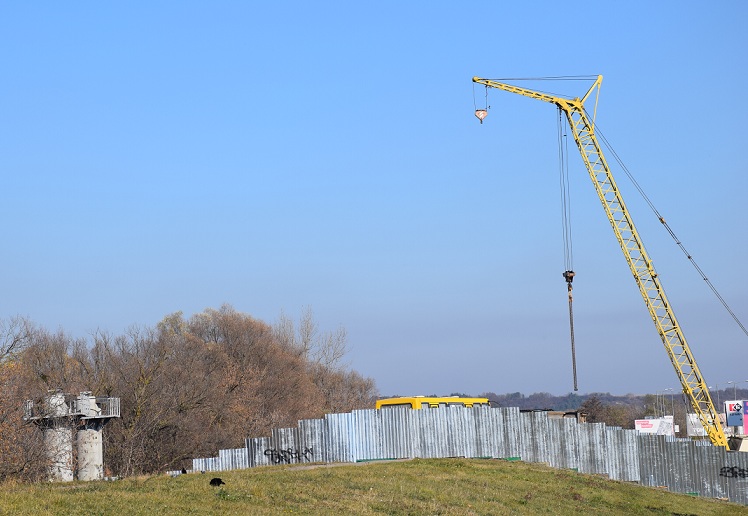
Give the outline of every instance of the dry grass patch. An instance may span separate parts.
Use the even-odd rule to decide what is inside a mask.
[[[748,515],[748,507],[678,494],[532,464],[491,460],[435,459],[310,468],[289,466],[265,467],[219,474],[226,484],[217,488],[209,486],[210,474],[189,474],[173,478],[165,476],[125,479],[121,481],[65,484],[7,485],[0,487],[0,514],[63,515],[67,514],[136,515],[169,514],[360,514],[365,515],[388,514],[472,515],[539,514],[570,515],[575,514],[710,515]]]

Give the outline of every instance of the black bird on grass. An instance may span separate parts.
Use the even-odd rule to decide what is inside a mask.
[[[214,487],[220,486],[225,484],[221,478],[217,477],[210,479],[210,485]]]

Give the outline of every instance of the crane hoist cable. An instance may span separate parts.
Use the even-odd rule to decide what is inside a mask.
[[[619,156],[597,126],[597,135],[609,151],[643,199],[680,249],[729,314],[740,328],[747,337],[748,335],[748,330],[744,325],[693,258],[668,224],[664,218],[628,169]]]
[[[562,229],[564,248],[564,269],[563,276],[567,284],[569,317],[573,382],[574,392],[578,390],[574,328],[572,282],[575,275],[573,268],[573,253],[571,219],[571,205],[568,168],[568,142],[563,112],[559,107],[558,112],[559,185],[560,184],[562,212]]]

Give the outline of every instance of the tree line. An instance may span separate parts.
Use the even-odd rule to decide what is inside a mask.
[[[344,361],[348,342],[344,328],[322,333],[308,308],[296,322],[282,314],[274,325],[268,324],[225,305],[217,310],[211,308],[187,318],[178,312],[165,317],[154,327],[134,327],[119,335],[99,331],[86,339],[74,338],[62,331],[51,332],[19,317],[0,321],[0,481],[8,479],[35,480],[46,478],[47,466],[40,430],[23,420],[23,401],[41,399],[51,390],[74,394],[84,391],[121,400],[121,418],[112,420],[103,430],[106,475],[124,476],[190,467],[192,457],[216,455],[217,450],[243,446],[245,438],[268,436],[273,428],[296,426],[298,421],[361,408],[372,408],[378,394],[374,381],[348,368]],[[579,410],[587,413],[587,420],[632,429],[635,419],[672,413],[684,433],[686,406],[678,396],[635,395],[615,396],[608,393],[553,395],[544,392],[527,395],[520,393],[497,394],[490,392],[479,395],[490,399],[495,406],[508,406],[526,409]],[[727,391],[717,394],[727,400]]]
[[[654,395],[637,395],[633,394],[621,395],[613,395],[609,393],[595,393],[583,394],[571,393],[561,396],[555,396],[549,393],[543,392],[526,395],[519,392],[500,394],[490,392],[482,395],[490,400],[493,405],[517,407],[521,409],[533,409],[567,411],[580,411],[586,415],[586,421],[592,423],[597,422],[629,429],[633,429],[635,420],[650,417],[663,416],[665,408],[670,415],[671,404],[669,399],[666,408],[661,402],[660,398]],[[674,404],[676,419],[683,422],[682,428],[685,432],[685,408],[682,401],[678,404]]]
[[[583,394],[571,393],[561,396],[556,396],[544,392],[525,395],[519,392],[498,394],[492,392],[481,394],[481,397],[487,397],[494,406],[517,407],[521,409],[541,409],[567,411],[577,410],[585,413],[587,422],[598,422],[629,429],[635,428],[635,419],[644,419],[648,417],[661,417],[665,415],[673,415],[675,424],[679,429],[678,436],[686,436],[686,413],[694,412],[684,394],[671,391],[667,393],[637,395],[633,394],[615,395],[608,393],[595,393]],[[723,408],[719,400],[748,397],[748,390],[742,389],[711,390],[711,395],[718,412],[722,412]]]
[[[321,332],[308,309],[296,323],[282,314],[273,326],[225,305],[217,310],[211,308],[187,318],[178,312],[167,316],[154,327],[132,328],[118,335],[98,331],[88,339],[73,338],[63,331],[51,332],[19,317],[0,323],[0,479],[35,480],[45,478],[47,466],[39,430],[23,420],[23,403],[25,399],[39,400],[53,389],[72,394],[90,390],[94,395],[121,398],[121,417],[112,420],[103,431],[106,474],[124,476],[190,467],[192,457],[215,455],[217,450],[243,446],[244,438],[270,435],[270,429],[296,425],[299,419],[320,418],[326,413],[372,407],[378,391],[373,380],[349,369],[343,361],[347,343],[344,328],[333,332]]]

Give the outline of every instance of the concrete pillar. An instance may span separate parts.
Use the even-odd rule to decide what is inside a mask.
[[[77,411],[80,415],[79,427],[77,437],[78,468],[77,472],[79,480],[84,481],[100,480],[104,478],[103,469],[103,454],[102,429],[107,419],[100,419],[101,409],[96,402],[96,397],[87,391],[80,393],[76,400],[77,406]]]
[[[72,481],[74,477],[73,474],[73,457],[72,432],[66,423],[57,427],[54,422],[46,427],[43,432],[43,437],[48,459],[50,462],[50,481]]]
[[[78,471],[78,480],[85,481],[101,480],[104,478],[103,459],[102,427],[101,421],[83,421],[77,433]]]
[[[74,477],[72,432],[68,415],[68,408],[63,394],[59,393],[49,394],[44,408],[46,417],[42,426],[44,443],[47,456],[50,463],[50,481],[72,481]]]

